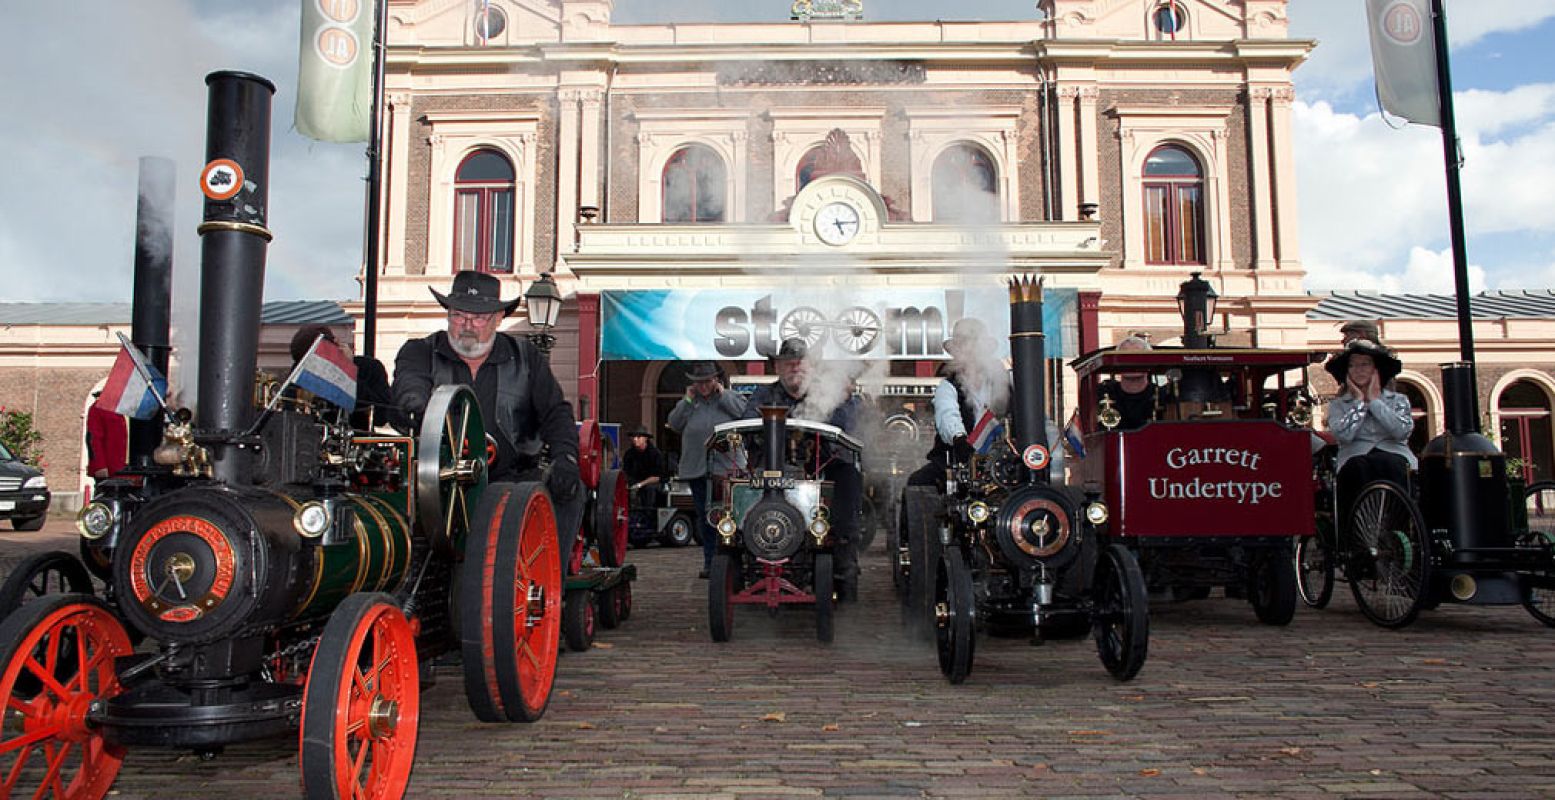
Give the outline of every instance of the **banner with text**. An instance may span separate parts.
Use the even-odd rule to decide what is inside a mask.
[[[955,322],[967,316],[981,319],[999,342],[1002,355],[1008,356],[1009,294],[1004,288],[946,289],[889,289],[870,292],[872,299],[839,290],[668,290],[606,291],[601,293],[601,357],[606,360],[755,360],[770,356],[784,339],[799,336],[831,358],[882,359],[947,359],[943,344]],[[1072,289],[1058,289],[1045,292],[1044,323],[1049,358],[1070,358],[1078,354],[1077,293]]]

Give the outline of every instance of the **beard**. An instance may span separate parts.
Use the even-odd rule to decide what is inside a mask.
[[[450,345],[462,358],[473,359],[484,358],[491,350],[495,340],[495,335],[483,341],[473,334],[448,337]]]

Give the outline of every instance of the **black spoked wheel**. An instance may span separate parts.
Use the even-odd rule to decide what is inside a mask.
[[[565,592],[563,606],[562,631],[568,650],[575,652],[587,651],[594,641],[597,618],[594,597],[590,591],[585,589],[572,589]]]
[[[942,672],[952,684],[961,684],[971,672],[975,647],[975,626],[976,612],[971,573],[959,549],[947,549],[936,566],[934,589],[934,629],[937,654]]]
[[[1396,484],[1375,481],[1363,488],[1351,511],[1350,542],[1346,572],[1354,597],[1364,615],[1378,626],[1401,629],[1413,622],[1424,604],[1429,587],[1430,553],[1424,524],[1417,506]]]
[[[1135,556],[1122,545],[1113,544],[1108,546],[1098,563],[1094,589],[1096,606],[1093,628],[1100,659],[1110,674],[1121,682],[1133,678],[1143,666],[1148,653],[1149,626],[1147,589]]]
[[[62,551],[49,551],[30,556],[17,565],[0,586],[0,620],[26,603],[45,596],[59,594],[93,594],[93,584],[87,568],[72,554]]]
[[[1282,542],[1275,547],[1256,554],[1251,572],[1247,595],[1259,621],[1266,624],[1281,626],[1287,625],[1293,618],[1298,599],[1297,574],[1288,566],[1292,563],[1291,548],[1287,542]]]
[[[931,607],[936,573],[942,547],[939,538],[939,510],[941,503],[939,496],[932,487],[908,487],[906,494],[907,516],[907,542],[908,562],[906,566],[907,590],[904,596],[903,619],[911,634],[918,638],[927,638],[933,627]]]
[[[818,553],[814,560],[813,593],[815,597],[815,608],[817,639],[824,643],[832,643],[834,636],[834,618],[835,606],[833,568],[833,556],[829,553]]]
[[[1555,482],[1545,481],[1531,484],[1525,492],[1529,532],[1535,543],[1550,547],[1555,555]],[[1530,584],[1524,598],[1524,605],[1531,615],[1546,626],[1555,627],[1555,589]],[[1529,580],[1541,577],[1546,581],[1555,575],[1555,563],[1549,563],[1541,576],[1531,576]]]
[[[709,574],[709,621],[711,638],[716,642],[726,642],[731,639],[734,627],[734,605],[732,601],[738,587],[740,565],[738,555],[731,552],[719,552],[714,555]]]
[[[1295,544],[1293,561],[1296,587],[1300,598],[1305,605],[1319,609],[1326,607],[1331,600],[1335,578],[1334,555],[1330,535],[1322,530],[1315,535],[1300,537]]]

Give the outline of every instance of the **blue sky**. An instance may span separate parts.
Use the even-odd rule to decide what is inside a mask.
[[[217,68],[248,68],[278,83],[273,131],[271,214],[276,235],[267,272],[267,298],[356,298],[355,271],[361,257],[363,148],[313,143],[292,131],[299,0],[77,0],[66,37],[55,5],[35,0],[6,6],[7,47],[0,50],[0,103],[10,118],[0,129],[0,273],[7,287],[3,301],[126,300],[130,290],[136,158],[146,154],[175,158],[180,189],[175,260],[182,292],[197,271],[199,198],[193,182],[203,158],[204,73]],[[1390,129],[1374,108],[1362,0],[1292,0],[1292,36],[1316,38],[1320,46],[1297,74],[1298,99],[1293,116],[1302,228],[1302,256],[1311,287],[1447,292],[1451,285],[1440,138],[1435,128]],[[1448,0],[1459,124],[1463,134],[1469,251],[1475,288],[1550,288],[1555,285],[1555,56],[1555,0]],[[788,0],[616,0],[616,22],[786,20]],[[864,0],[869,20],[1034,18],[1034,0]]]

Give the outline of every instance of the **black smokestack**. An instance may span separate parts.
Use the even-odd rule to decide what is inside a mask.
[[[1473,365],[1466,362],[1455,362],[1441,365],[1443,386],[1446,428],[1448,432],[1457,435],[1480,432],[1477,391]]]
[[[786,419],[788,408],[780,406],[762,406],[759,410],[763,424],[764,452],[765,470],[781,475],[784,469],[786,441]]]
[[[252,450],[238,448],[234,439],[249,428],[255,414],[253,397],[266,253],[271,236],[267,226],[268,178],[271,108],[275,87],[270,81],[247,72],[219,71],[208,75],[207,159],[200,181],[207,197],[200,232],[202,257],[199,385],[197,427],[226,441],[211,447],[216,478],[232,483],[250,483],[252,471]]]
[[[165,377],[169,370],[174,191],[175,169],[173,160],[157,157],[140,157],[134,265],[131,341]],[[162,436],[162,417],[149,420],[129,420],[129,466],[143,469],[153,467],[152,455]]]
[[[1046,448],[1045,383],[1044,375],[1046,354],[1043,314],[1042,280],[1031,276],[1013,278],[1010,283],[1011,347],[1013,370],[1013,394],[1010,407],[1015,441],[1023,455],[1031,445],[1040,443]],[[1033,471],[1035,480],[1046,483],[1049,479],[1048,469],[1045,465],[1042,469]]]

